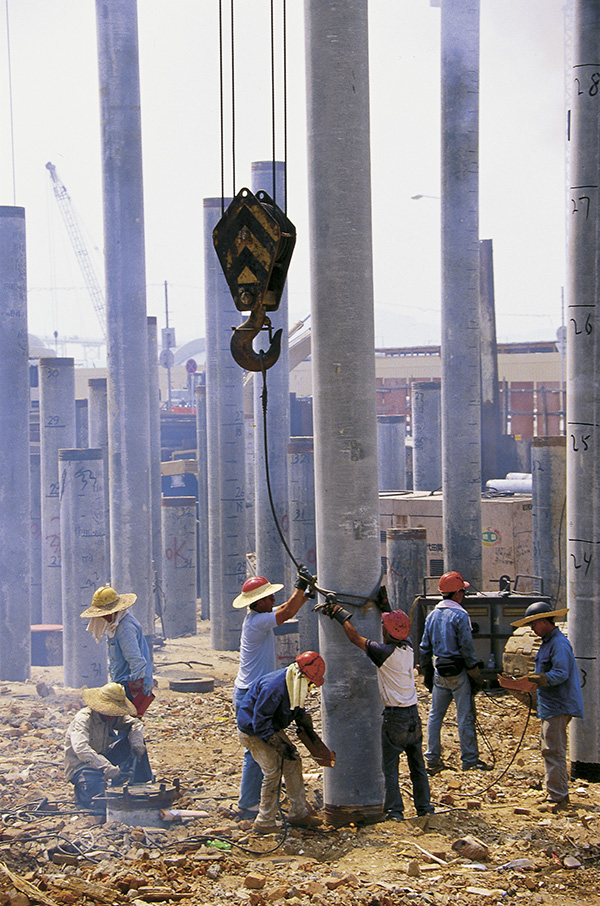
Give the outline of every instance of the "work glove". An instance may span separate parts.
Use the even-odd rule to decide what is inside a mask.
[[[527,674],[526,679],[540,687],[546,687],[548,684],[547,676],[543,673],[538,674]]]
[[[419,668],[420,673],[423,675],[423,681],[425,686],[430,693],[433,691],[434,681],[434,676],[435,670],[432,662],[426,665]]]
[[[302,710],[295,718],[296,725],[299,727],[303,727],[307,732],[314,732],[312,716],[306,711]]]
[[[144,691],[143,687],[144,683],[143,677],[139,679],[133,680],[126,682],[132,696],[133,697],[140,693]]]
[[[276,733],[269,738],[268,742],[277,752],[280,757],[285,760],[298,760],[299,758],[297,747],[286,741]]]
[[[471,691],[473,695],[484,689],[484,681],[481,675],[479,667],[475,666],[467,671],[469,682],[471,687]]]
[[[307,598],[315,598],[315,591],[314,586],[317,580],[317,577],[312,575],[303,564],[299,564],[298,572],[294,587],[303,591]]]
[[[351,614],[339,605],[335,603],[335,599],[330,599],[328,595],[324,603],[315,605],[313,609],[317,612],[336,620],[341,624],[352,618]]]
[[[119,767],[115,765],[110,764],[104,769],[103,773],[106,780],[115,780],[119,777],[121,772]]]

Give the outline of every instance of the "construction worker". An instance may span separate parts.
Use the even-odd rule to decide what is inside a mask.
[[[307,802],[302,775],[302,764],[298,751],[284,731],[293,721],[312,732],[312,719],[304,707],[310,683],[320,687],[324,682],[325,664],[321,656],[309,650],[297,656],[293,664],[260,677],[248,689],[237,715],[238,737],[260,767],[263,775],[258,814],[252,827],[255,831],[262,834],[275,833],[281,829],[276,823],[278,811],[278,795],[282,774],[290,807],[288,822],[295,827],[310,828],[319,826],[321,822]]]
[[[420,664],[427,688],[433,693],[428,720],[428,741],[425,757],[428,772],[433,775],[446,767],[442,761],[440,736],[442,723],[450,703],[455,700],[463,770],[491,770],[490,766],[480,759],[475,722],[474,693],[483,687],[479,668],[481,664],[475,653],[470,618],[462,604],[465,592],[469,585],[458,571],[450,571],[439,577],[438,589],[443,598],[427,617],[420,645]]]
[[[317,605],[315,609],[340,623],[349,641],[363,651],[376,666],[379,689],[384,707],[381,734],[383,767],[385,783],[384,811],[388,819],[399,821],[404,819],[404,805],[399,786],[399,757],[402,752],[406,753],[412,784],[414,805],[419,816],[435,812],[430,800],[430,788],[422,751],[422,727],[418,710],[414,671],[414,658],[412,646],[408,640],[411,624],[409,617],[401,610],[383,613],[382,618],[383,643],[373,641],[361,636],[351,622],[351,614],[339,605],[326,603]]]
[[[128,610],[138,598],[135,594],[119,594],[108,584],[97,589],[94,593],[91,606],[79,614],[83,618],[89,618],[87,630],[92,632],[97,642],[106,634],[108,646],[109,672],[110,679],[114,682],[122,684],[129,699],[136,705],[137,715],[141,716],[154,698],[152,664],[149,648],[140,623]]]
[[[310,595],[305,592],[317,580],[300,565],[292,596],[282,605],[275,609],[275,594],[283,588],[282,583],[271,584],[264,576],[251,577],[244,582],[241,593],[233,600],[233,607],[237,609],[247,607],[248,611],[244,619],[241,632],[239,670],[234,684],[233,699],[236,716],[249,688],[255,680],[276,669],[274,628],[293,618]],[[262,780],[262,772],[247,750],[244,755],[238,810],[234,815],[237,819],[255,818],[258,812]]]
[[[526,608],[525,617],[510,624],[515,627],[529,626],[542,641],[535,658],[535,673],[526,676],[537,690],[537,715],[541,722],[541,750],[544,760],[547,801],[565,805],[569,802],[569,776],[567,764],[567,727],[572,717],[583,718],[583,701],[579,675],[571,643],[555,624],[555,619],[564,617],[568,612],[567,608],[556,610],[547,602],[539,601],[531,604]]]
[[[104,813],[104,802],[97,805],[91,799],[104,793],[108,781],[129,778],[136,784],[153,780],[143,736],[143,724],[136,716],[136,708],[126,695],[122,685],[112,682],[101,687],[84,689],[82,695],[86,706],[77,712],[66,731],[64,764],[66,779],[74,784],[76,801],[85,807],[92,807]]]

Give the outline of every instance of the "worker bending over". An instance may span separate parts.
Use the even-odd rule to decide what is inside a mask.
[[[111,682],[101,687],[82,690],[82,696],[86,706],[77,712],[66,731],[64,765],[66,779],[75,785],[75,799],[84,807],[94,807],[93,798],[104,793],[108,781],[129,779],[134,783],[141,783],[153,780],[143,735],[143,724],[136,716],[136,709],[126,696],[124,688],[119,684]],[[104,812],[104,802],[98,805],[98,811]]]
[[[237,715],[238,738],[260,767],[263,773],[259,810],[252,827],[260,834],[277,833],[280,829],[276,822],[278,811],[278,795],[282,774],[290,804],[288,823],[294,826],[307,828],[316,827],[322,823],[307,802],[302,773],[302,764],[298,751],[284,731],[293,722],[313,733],[312,719],[304,707],[310,683],[320,687],[324,682],[325,662],[316,652],[308,651],[297,656],[294,663],[261,677],[249,687]]]

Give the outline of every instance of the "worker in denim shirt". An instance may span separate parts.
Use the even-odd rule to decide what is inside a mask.
[[[555,624],[555,619],[566,616],[567,609],[555,610],[549,602],[540,601],[529,604],[524,618],[510,624],[516,627],[528,625],[542,641],[535,659],[535,673],[526,676],[537,688],[537,715],[541,722],[541,749],[545,767],[545,782],[547,801],[566,805],[569,801],[569,777],[567,765],[567,727],[572,717],[583,718],[583,701],[579,676],[571,643]]]
[[[119,594],[110,586],[101,586],[94,594],[91,606],[81,613],[81,617],[90,619],[86,630],[91,631],[98,643],[106,633],[108,646],[109,676],[112,681],[123,685],[128,698],[136,705],[138,716],[142,715],[154,697],[152,692],[153,686],[152,662],[149,649],[141,624],[128,610],[138,598],[135,594]]]
[[[480,759],[476,731],[473,695],[482,685],[479,670],[479,662],[474,649],[470,618],[462,603],[465,591],[469,585],[457,571],[449,571],[439,578],[438,588],[443,597],[426,619],[424,630],[420,645],[420,667],[425,676],[425,683],[432,693],[431,707],[428,719],[428,745],[424,754],[428,772],[434,774],[445,767],[441,757],[441,744],[440,737],[442,723],[451,702],[455,701],[461,752],[462,770],[490,770],[489,766]]]

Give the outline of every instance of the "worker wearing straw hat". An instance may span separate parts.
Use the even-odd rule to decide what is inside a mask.
[[[571,643],[555,624],[555,619],[561,619],[568,613],[567,608],[557,609],[547,601],[535,601],[527,607],[524,617],[512,623],[514,627],[529,626],[542,641],[535,659],[535,673],[527,675],[527,679],[533,684],[531,689],[537,689],[537,715],[541,722],[541,749],[544,760],[547,801],[568,806],[569,798],[569,777],[567,763],[567,727],[572,717],[583,718],[583,700],[579,675]]]
[[[237,715],[251,684],[276,669],[274,628],[295,617],[308,597],[315,597],[311,588],[317,580],[300,564],[293,594],[289,600],[275,609],[275,594],[285,587],[279,583],[271,584],[266,577],[254,576],[246,580],[232,604],[235,609],[248,608],[241,630],[239,667],[233,690],[233,703]],[[263,772],[246,749],[243,763],[240,794],[235,818],[254,818],[258,812]]]
[[[96,807],[92,799],[105,791],[107,781],[131,777],[133,783],[153,780],[144,740],[142,722],[137,718],[135,706],[127,697],[122,685],[111,682],[101,687],[84,689],[82,695],[85,705],[74,717],[66,731],[64,764],[66,779],[75,785],[75,799],[85,807]],[[100,803],[98,809],[104,812],[104,804]]]
[[[108,585],[98,588],[94,594],[91,606],[81,613],[81,618],[89,618],[88,631],[92,632],[98,643],[106,633],[108,645],[109,669],[110,680],[122,684],[129,699],[133,701],[140,718],[154,697],[152,690],[153,686],[152,663],[149,649],[140,622],[128,611],[138,598],[135,594],[118,594],[113,587]]]

